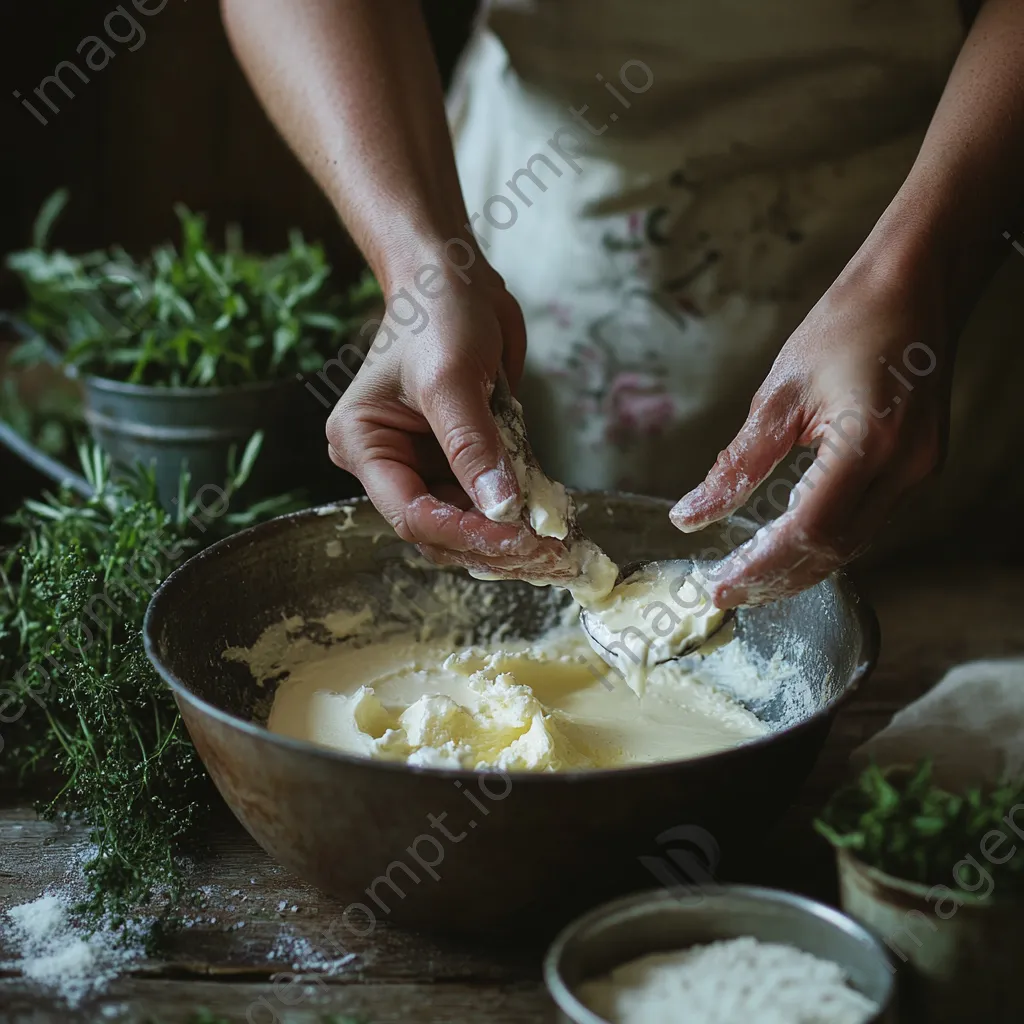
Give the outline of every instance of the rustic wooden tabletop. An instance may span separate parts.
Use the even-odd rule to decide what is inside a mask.
[[[11,969],[0,969],[0,1023],[9,1024],[110,1020],[172,1022],[194,1021],[200,1007],[229,1021],[268,1022],[341,1020],[427,1024],[524,1024],[554,1020],[540,976],[541,945],[496,947],[417,935],[383,923],[364,947],[351,943],[349,958],[338,962],[319,937],[343,907],[276,866],[239,827],[227,823],[213,856],[196,866],[195,884],[206,906],[185,911],[190,925],[172,935],[160,959],[139,961],[100,995],[71,1010]],[[893,712],[926,691],[950,665],[973,658],[1024,652],[1024,568],[955,564],[938,569],[914,568],[868,576],[862,583],[882,622],[882,658],[871,680],[841,712],[815,771],[788,815],[771,834],[732,860],[728,879],[781,887],[830,901],[836,899],[830,850],[811,831],[810,820],[844,775],[849,751],[888,722]],[[81,832],[40,820],[16,798],[0,811],[0,906],[5,908],[35,899],[49,886],[61,884]],[[12,955],[0,946],[0,962]]]

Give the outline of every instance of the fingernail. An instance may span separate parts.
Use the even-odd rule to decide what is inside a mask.
[[[705,489],[703,485],[699,485],[681,498],[670,512],[670,519],[676,527],[685,532],[691,532],[698,528],[701,523],[692,521],[700,514],[700,508],[705,495]]]
[[[518,519],[521,511],[520,497],[514,476],[508,469],[496,468],[480,474],[473,483],[473,498],[478,509],[489,519],[496,522],[510,522]]]

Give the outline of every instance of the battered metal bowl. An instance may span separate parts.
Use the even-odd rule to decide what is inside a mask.
[[[567,1024],[605,1024],[604,1020],[586,1008],[574,994],[581,982],[608,974],[614,968],[645,955],[744,936],[790,945],[843,967],[852,986],[880,1007],[872,1022],[895,1022],[895,973],[881,944],[858,924],[832,908],[793,894],[774,890],[739,886],[716,886],[690,890],[679,896],[665,890],[632,895],[593,910],[564,929],[549,949],[544,962],[545,982],[560,1011],[559,1020]]]
[[[652,883],[649,854],[658,852],[658,837],[675,825],[707,829],[727,855],[733,843],[749,852],[764,828],[788,807],[815,760],[839,704],[871,670],[879,650],[876,619],[843,577],[834,577],[791,600],[739,614],[736,629],[766,657],[781,646],[791,650],[802,675],[812,683],[815,711],[791,723],[784,700],[773,699],[751,707],[775,732],[725,752],[684,761],[587,772],[506,774],[422,768],[346,755],[269,732],[263,726],[275,684],[258,686],[246,665],[222,658],[226,647],[252,645],[267,627],[290,615],[316,620],[346,604],[368,604],[384,616],[382,576],[413,556],[367,501],[285,516],[228,538],[193,557],[169,577],[152,599],[145,622],[146,652],[172,689],[198,751],[229,806],[258,842],[280,863],[315,885],[349,902],[353,930],[382,919],[465,933],[556,926],[599,900]],[[669,502],[634,495],[578,494],[581,527],[620,562],[646,558],[706,557],[709,546],[731,549],[750,532],[742,523],[684,536],[668,522]],[[494,582],[492,610],[525,637],[537,632],[550,617],[551,593],[522,584]],[[312,629],[308,639],[325,644],[329,638]]]

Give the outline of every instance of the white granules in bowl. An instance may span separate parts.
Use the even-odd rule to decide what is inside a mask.
[[[875,1003],[850,987],[841,966],[784,944],[762,943],[748,936],[666,953],[651,954],[618,967],[607,976],[582,983],[575,995],[587,1008],[611,1024],[776,1024],[865,1024],[879,1011]]]

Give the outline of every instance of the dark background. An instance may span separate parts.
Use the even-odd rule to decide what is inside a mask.
[[[215,0],[169,0],[161,12],[146,18],[127,0],[120,3],[143,27],[147,40],[134,52],[106,37],[103,19],[119,6],[117,0],[5,0],[0,9],[2,53],[0,103],[0,255],[28,245],[33,218],[43,199],[59,186],[69,186],[72,198],[55,234],[54,243],[73,251],[119,242],[135,253],[178,233],[172,207],[177,200],[208,214],[216,231],[229,220],[242,224],[247,244],[260,251],[281,247],[292,225],[326,244],[341,274],[351,273],[357,261],[336,215],[268,122],[230,52]],[[468,33],[477,0],[427,0],[424,6],[442,70],[447,76]],[[88,85],[66,70],[62,78],[76,94],[72,100],[51,85],[47,91],[61,111],[54,115],[32,93],[61,60],[73,60],[90,78]],[[76,48],[87,35],[98,35],[117,54],[102,71],[90,71]],[[0,310],[19,303],[19,287],[7,271],[0,271]],[[45,127],[12,95],[16,89],[50,120]],[[128,33],[122,19],[115,20],[114,32]]]
[[[228,222],[241,223],[247,247],[268,252],[282,248],[292,226],[325,245],[341,282],[357,275],[362,262],[333,210],[268,122],[229,49],[216,0],[169,0],[163,9],[147,18],[128,0],[3,0],[0,7],[0,236],[0,311],[18,309],[23,298],[19,281],[3,265],[4,254],[30,245],[31,225],[43,200],[59,187],[68,186],[72,198],[53,235],[53,243],[73,253],[119,243],[138,255],[180,232],[172,206],[179,201],[208,215],[216,238]],[[440,66],[447,79],[468,34],[477,5],[476,0],[426,0],[423,4]],[[21,498],[53,485],[0,445],[0,520],[19,505]],[[134,51],[108,37],[103,20],[121,5],[142,27],[147,39]],[[72,100],[51,84],[46,92],[61,110],[54,115],[33,92],[65,60],[74,62],[91,80],[85,84],[68,69],[61,76],[75,94]],[[101,71],[91,71],[76,47],[90,34],[103,39],[116,54]],[[23,375],[19,389],[28,401],[61,385],[51,372]],[[50,121],[43,126],[13,94],[16,90]],[[118,17],[112,30],[126,39],[128,24]],[[11,346],[0,335],[0,365]]]

